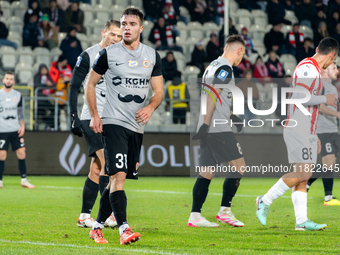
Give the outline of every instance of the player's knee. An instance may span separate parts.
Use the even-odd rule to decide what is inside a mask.
[[[5,150],[1,150],[0,153],[0,159],[1,161],[5,161],[7,156],[7,152]]]
[[[18,159],[22,160],[26,158],[25,148],[21,148],[17,150],[16,153]]]

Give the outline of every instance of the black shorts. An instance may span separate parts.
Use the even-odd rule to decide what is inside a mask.
[[[130,130],[121,126],[112,124],[104,124],[103,127],[103,142],[104,146],[105,166],[105,173],[108,175],[113,175],[119,172],[124,172],[127,174],[126,179],[138,179],[138,174],[139,160],[143,137],[143,134],[137,133]]]
[[[9,145],[9,143],[11,143],[12,149],[12,151],[16,151],[17,149],[25,147],[25,142],[23,137],[18,138],[18,132],[16,131],[17,132],[0,133],[0,150],[4,150],[8,151]]]
[[[321,156],[323,157],[330,154],[334,154],[336,157],[339,151],[339,137],[338,133],[324,133],[322,134],[318,134],[318,136],[321,142]]]
[[[225,132],[221,133],[208,133],[205,139],[200,141],[200,151],[201,149],[200,158],[200,166],[214,166],[223,162],[227,162],[238,159],[243,157],[242,150],[233,132]]]
[[[100,133],[96,133],[89,127],[90,121],[91,120],[81,120],[81,126],[84,133],[85,138],[88,150],[88,156],[91,157],[97,157],[96,155],[96,151],[103,149],[103,145],[102,134]]]

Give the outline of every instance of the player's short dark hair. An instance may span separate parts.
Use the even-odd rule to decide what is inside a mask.
[[[318,51],[316,51],[322,55],[327,55],[333,52],[334,52],[337,54],[339,50],[339,45],[338,41],[333,38],[329,37],[327,37],[323,39],[319,42],[318,49]]]
[[[228,37],[226,41],[226,44],[239,43],[243,45],[244,47],[245,45],[245,43],[242,37],[240,36],[242,35],[232,35],[228,36]]]
[[[120,21],[114,20],[115,19],[111,19],[107,21],[106,21],[104,26],[104,30],[106,31],[108,30],[110,26],[114,26],[118,28],[120,28]]]
[[[304,42],[307,42],[308,41],[312,43],[313,42],[311,38],[310,37],[306,37],[304,40]]]
[[[2,79],[3,78],[4,78],[6,74],[11,75],[15,76],[13,75],[15,74],[11,71],[6,71],[3,75]]]
[[[134,7],[129,7],[125,9],[124,9],[122,13],[121,17],[125,15],[134,15],[138,16],[140,20],[140,24],[142,25],[144,19],[144,15],[143,11],[138,8]]]

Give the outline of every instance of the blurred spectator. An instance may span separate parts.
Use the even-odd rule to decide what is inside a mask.
[[[250,37],[248,35],[248,29],[245,27],[243,27],[241,31],[241,36],[245,43],[245,52],[248,56],[252,54],[253,53],[258,53],[256,52],[258,51],[254,50],[252,41]]]
[[[79,2],[72,2],[65,12],[65,23],[66,27],[70,27],[73,26],[75,27],[77,32],[86,34],[86,28],[83,26],[84,22],[84,13],[83,11],[79,9]]]
[[[165,80],[166,81],[171,80],[174,76],[175,73],[178,72],[177,67],[177,63],[174,57],[173,52],[169,51],[168,53],[167,51],[166,57],[162,59],[162,67],[163,77]]]
[[[328,7],[327,10],[327,17],[329,20],[332,16],[333,17],[334,12],[337,12],[339,16],[340,10],[340,0],[332,0],[334,1],[329,1]]]
[[[310,27],[311,29],[312,27],[312,21],[316,14],[317,13],[315,5],[312,5],[310,0],[303,0],[302,3],[302,4],[296,6],[295,10],[295,14],[299,21],[300,25],[305,25]]]
[[[49,7],[46,8],[42,11],[46,14],[47,14],[50,20],[50,22],[53,22],[57,29],[61,32],[67,32],[67,29],[64,24],[64,11],[60,9],[57,5],[57,4],[56,0],[50,0],[49,3]]]
[[[275,78],[283,78],[283,77],[285,74],[285,72],[281,63],[277,58],[276,54],[273,50],[269,53],[269,57],[266,63],[266,64],[268,71],[270,77]]]
[[[205,22],[208,22],[213,21],[215,24],[219,25],[218,5],[216,0],[207,0],[207,8],[204,15],[205,15]]]
[[[210,62],[216,59],[221,55],[221,51],[219,47],[219,41],[217,37],[217,35],[213,30],[210,35],[210,39],[206,47],[207,57],[207,61]]]
[[[42,11],[43,10],[46,8],[48,8],[49,4],[49,0],[38,0],[39,5]]]
[[[205,68],[204,66],[204,62],[207,62],[207,58],[206,54],[204,50],[204,45],[203,40],[199,40],[201,41],[197,42],[191,56],[191,62],[188,64],[196,66],[201,70],[199,77],[201,77],[204,72]]]
[[[24,16],[24,25],[28,23],[29,23],[30,18],[33,14],[36,15],[37,15],[37,19],[36,23],[38,23],[39,22],[41,17],[42,17],[42,12],[40,11],[40,7],[38,1],[36,0],[30,2],[29,7]]]
[[[202,24],[204,24],[205,21],[204,14],[207,8],[207,4],[205,0],[195,0],[196,4],[196,6],[194,10],[194,21],[197,21],[201,23]]]
[[[221,30],[219,32],[219,44],[222,52],[226,41],[225,39],[224,32],[224,25],[223,23]],[[234,24],[233,26],[233,22],[231,18],[229,16],[229,32],[228,36],[231,35],[235,34],[239,34],[237,30],[236,31]]]
[[[179,123],[181,124],[185,124],[186,122],[186,113],[188,109],[189,105],[189,101],[180,101],[183,100],[189,100],[190,98],[189,92],[185,82],[182,82],[181,77],[181,73],[177,72],[174,76],[172,80],[172,84],[168,85],[165,95],[165,99],[171,100],[172,102],[173,123],[175,124]],[[167,108],[171,105],[168,100],[167,104]]]
[[[149,41],[155,44],[156,48],[156,50],[173,50],[183,52],[183,51],[182,47],[176,45],[176,40],[175,42],[176,37],[174,32],[172,31],[170,26],[166,26],[164,17],[159,16],[161,17],[158,18],[158,22],[154,24],[154,26],[151,31],[149,37]]]
[[[68,63],[67,59],[64,55],[60,55],[58,59],[58,61],[54,61],[51,63],[51,67],[49,73],[50,76],[52,80],[55,84],[57,84],[59,79],[60,79],[65,82],[67,82],[71,80],[72,74],[72,70],[70,66]]]
[[[77,57],[81,54],[83,50],[81,46],[81,44],[78,38],[76,38],[76,28],[74,27],[70,27],[66,38],[61,42],[60,49],[63,53],[64,56],[66,56],[68,63],[71,67],[73,71],[73,69],[76,63],[77,59]]]
[[[278,24],[274,24],[273,28],[266,34],[265,33],[264,42],[267,52],[268,53],[272,50],[273,50],[279,55],[283,54],[285,51],[285,42],[283,33],[279,30],[281,30],[281,25],[279,22]]]
[[[219,17],[219,21],[218,25],[224,25],[224,0],[217,0],[217,12]]]
[[[312,57],[315,53],[315,49],[311,47],[312,43],[312,42],[311,38],[305,38],[303,45],[303,47],[297,49],[297,53],[296,56],[297,62],[299,62],[308,57]]]
[[[7,40],[8,33],[8,29],[4,23],[0,21],[0,47],[3,46],[9,46],[15,48],[13,49],[17,49],[18,46],[17,43],[13,42],[9,40]],[[2,15],[2,12],[0,9],[0,19]]]
[[[233,70],[235,78],[242,78],[243,76],[243,74],[244,70],[249,69],[253,69],[253,67],[249,61],[245,58],[243,57],[239,65],[238,66],[233,68]]]
[[[330,34],[331,38],[332,37],[340,43],[340,23],[337,23],[335,28]]]
[[[167,24],[174,25],[179,21],[182,21],[187,24],[187,20],[186,17],[182,16],[180,16],[179,4],[179,0],[165,0],[164,6],[163,9],[163,15],[165,19]]]
[[[295,9],[295,4],[294,6],[295,0],[284,0],[284,3],[283,4],[285,9],[288,10],[294,11]]]
[[[271,77],[269,76],[269,72],[267,67],[263,62],[262,58],[259,56],[258,56],[254,65],[254,70],[253,75],[258,81],[259,82],[264,85],[266,83],[271,82]]]
[[[328,34],[327,26],[325,22],[321,22],[320,21],[318,30],[314,32],[314,39],[313,41],[314,43],[315,48],[323,38],[328,37],[329,37],[329,32]]]
[[[268,0],[267,10],[268,16],[268,20],[269,24],[279,24],[277,23],[291,24],[291,22],[287,20],[284,19],[285,13],[284,7],[282,3],[279,2],[279,0]]]
[[[334,11],[332,15],[333,16],[328,17],[328,21],[327,25],[330,31],[331,30],[334,28],[335,28],[336,25],[339,21],[340,23],[340,18],[339,13],[338,11]]]
[[[47,14],[44,14],[39,25],[40,29],[40,40],[43,40],[44,44],[44,47],[48,48],[50,50],[53,48],[58,46],[58,31],[53,23],[49,21],[49,18]]]
[[[39,41],[40,31],[39,27],[37,23],[38,18],[37,14],[33,13],[30,17],[28,23],[24,25],[23,32],[23,46],[31,46],[33,50],[36,47],[42,47],[44,46],[44,42],[41,40],[40,39]]]
[[[143,6],[145,13],[145,20],[155,22],[158,20],[158,16],[162,13],[163,4],[164,6],[163,0],[143,0]]]
[[[251,113],[248,107],[248,87],[252,88],[252,94],[253,104],[256,110],[255,103],[256,105],[256,100],[260,99],[259,98],[259,92],[257,87],[254,81],[253,80],[253,73],[251,69],[244,69],[243,74],[244,78],[239,82],[235,85],[238,87],[242,90],[244,97],[245,100],[243,120],[247,121],[246,122],[246,123],[251,119],[253,119],[254,115],[255,114]]]
[[[327,21],[326,18],[325,14],[322,8],[319,8],[317,11],[317,15],[313,18],[312,23],[312,28],[313,30],[317,30],[320,22],[322,21],[325,22]]]
[[[54,117],[55,111],[54,104],[50,103],[49,96],[53,96],[53,93],[55,88],[55,84],[48,73],[48,69],[46,65],[42,63],[39,67],[39,71],[35,74],[34,79],[34,89],[38,88],[39,87],[46,87],[43,89],[38,91],[38,97],[46,97],[46,100],[38,100],[38,116],[43,118],[42,119],[44,123],[45,122],[47,126],[47,130],[48,129],[54,128]],[[47,114],[49,110],[50,114]]]
[[[297,48],[303,47],[302,46],[304,40],[304,36],[303,33],[299,31],[299,25],[297,22],[295,25],[294,23],[292,30],[287,33],[286,38],[287,51],[288,53],[293,55],[296,56],[296,52]]]
[[[188,11],[190,15],[191,21],[195,21],[195,12],[196,4],[195,0],[182,0],[181,2],[180,0],[180,5],[185,7]],[[144,0],[145,2],[150,1],[148,0]],[[144,9],[145,11],[145,8]]]

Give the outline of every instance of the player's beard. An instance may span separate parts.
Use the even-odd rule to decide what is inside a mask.
[[[12,85],[8,85],[4,84],[4,86],[8,89],[9,89],[13,86]]]

